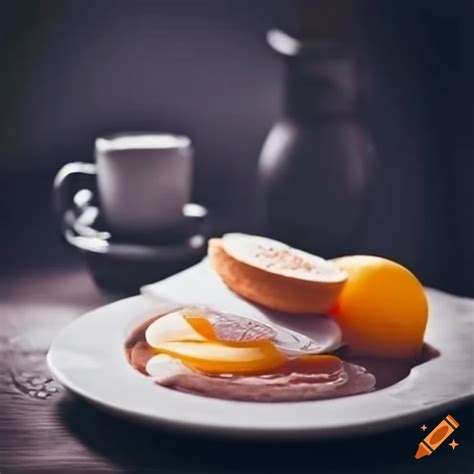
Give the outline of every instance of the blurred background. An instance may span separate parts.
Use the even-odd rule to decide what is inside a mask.
[[[54,175],[63,164],[73,161],[93,161],[94,138],[105,133],[127,130],[166,130],[191,136],[195,150],[193,200],[208,206],[223,223],[218,229],[268,233],[258,169],[262,146],[273,124],[284,115],[286,61],[267,45],[266,33],[275,26],[308,41],[333,41],[351,46],[357,59],[360,88],[360,118],[370,135],[374,151],[364,216],[349,238],[320,253],[327,257],[352,253],[371,253],[394,259],[411,268],[425,284],[461,295],[474,296],[474,150],[474,3],[470,1],[426,1],[272,0],[160,0],[150,1],[0,0],[0,249],[0,270],[7,279],[10,272],[81,264],[81,256],[60,242],[51,206],[51,188]],[[336,205],[316,192],[324,179],[324,166],[335,167],[323,146],[307,151],[307,162],[318,162],[321,173],[315,177],[314,212],[317,217],[318,207]],[[317,234],[311,238],[317,250]]]

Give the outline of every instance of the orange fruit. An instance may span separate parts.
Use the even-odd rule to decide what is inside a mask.
[[[420,354],[428,316],[428,305],[424,289],[419,281],[408,269],[393,261],[379,257],[363,255],[359,256],[345,256],[331,261],[348,274],[348,279],[338,298],[337,302],[330,312],[341,326],[344,342],[348,343],[352,352],[361,355],[394,358],[414,358]]]

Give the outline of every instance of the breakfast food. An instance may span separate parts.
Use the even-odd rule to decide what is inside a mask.
[[[215,397],[259,401],[281,401],[329,398],[371,391],[375,384],[375,377],[362,367],[345,362],[333,355],[294,355],[298,350],[298,341],[285,353],[277,344],[284,339],[286,346],[291,338],[284,338],[281,327],[275,330],[270,326],[247,318],[221,313],[205,308],[194,308],[181,309],[149,320],[137,328],[127,341],[126,351],[129,362],[139,371],[149,376],[158,384],[179,390]]]
[[[235,346],[240,344],[247,345],[251,342],[258,342],[264,340],[270,340],[284,353],[314,354],[331,352],[341,347],[341,332],[339,326],[334,320],[321,316],[315,316],[311,319],[312,337],[279,325],[267,318],[255,315],[258,319],[216,311],[209,307],[193,306],[182,310],[177,310],[157,319],[146,328],[145,339],[153,348],[164,342],[201,342],[205,341],[218,342],[228,342]]]
[[[213,376],[200,372],[193,371],[181,362],[160,354],[150,360],[147,369],[157,383],[170,388],[212,397],[250,401],[258,401],[275,402],[309,400],[340,397],[371,391],[375,384],[375,378],[361,367],[352,364],[348,364],[333,356],[313,356],[312,360],[300,361],[289,361],[277,371],[269,374],[247,375],[224,374]]]
[[[283,243],[266,238],[242,234],[225,234],[222,239],[210,239],[208,253],[212,266],[229,288],[242,297],[271,309],[289,313],[324,313],[334,304],[347,278],[346,273],[324,259],[290,247]]]
[[[285,362],[285,358],[270,341],[266,340],[254,343],[247,345],[235,346],[218,342],[172,342],[162,343],[154,347],[159,354],[166,354],[179,359],[189,367],[210,374],[216,373],[249,374],[270,371],[280,366]]]
[[[333,263],[348,273],[348,279],[340,294],[337,302],[330,312],[340,325],[346,342],[354,353],[370,356],[413,359],[420,355],[428,314],[428,304],[422,285],[410,271],[395,262],[375,256],[348,256],[333,260]]]
[[[329,261],[266,238],[241,234],[226,234],[220,239],[210,239],[208,252],[210,267],[206,267],[208,280],[202,280],[206,295],[215,292],[225,298],[216,300],[223,306],[239,302],[236,311],[247,315],[230,314],[203,306],[189,306],[177,308],[143,323],[131,334],[126,343],[127,358],[132,366],[161,386],[212,397],[251,401],[294,401],[337,397],[367,392],[376,388],[382,388],[404,378],[419,359],[428,315],[427,301],[422,285],[410,271],[393,261],[373,256],[349,256]],[[249,300],[245,302],[231,292]],[[231,291],[226,290],[217,275]]]

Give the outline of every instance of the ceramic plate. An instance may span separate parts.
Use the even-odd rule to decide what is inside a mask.
[[[241,307],[241,311],[251,310],[252,306],[233,295],[212,274],[206,261],[145,289],[142,295],[125,299],[87,313],[60,332],[46,357],[53,376],[68,389],[97,406],[124,418],[157,426],[223,435],[268,438],[290,438],[303,437],[324,438],[357,435],[387,430],[427,418],[436,414],[445,415],[456,406],[473,400],[474,386],[472,374],[474,304],[472,300],[456,297],[431,289],[427,290],[430,307],[430,317],[425,341],[440,352],[439,356],[413,368],[407,377],[393,385],[371,393],[336,399],[298,402],[270,403],[232,401],[208,398],[179,392],[156,385],[129,365],[124,355],[124,341],[131,330],[139,323],[167,306],[166,299],[178,300],[183,303],[206,303],[226,311],[228,302]]]

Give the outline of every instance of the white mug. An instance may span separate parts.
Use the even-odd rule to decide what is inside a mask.
[[[180,224],[183,218],[183,206],[190,201],[193,161],[193,151],[190,139],[184,136],[159,133],[123,133],[97,138],[95,144],[95,164],[75,162],[65,165],[56,176],[54,187],[57,202],[64,208],[64,197],[68,187],[69,177],[79,174],[96,175],[100,210],[109,229],[113,232],[124,235],[147,236],[166,231]]]

